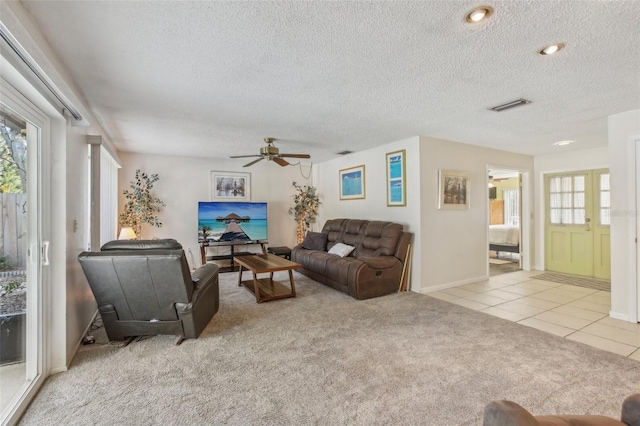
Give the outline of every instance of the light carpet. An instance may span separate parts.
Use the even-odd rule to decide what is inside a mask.
[[[69,370],[49,378],[22,419],[22,425],[62,424],[67,425],[199,425],[208,424],[243,425],[481,425],[484,406],[493,399],[512,399],[535,413],[595,413],[618,417],[624,396],[640,389],[640,363],[623,357],[417,293],[400,293],[361,302],[295,273],[298,297],[259,304],[247,290],[236,286],[237,274],[221,274],[220,310],[198,340],[188,340],[176,347],[171,336],[157,336],[123,347],[105,343],[104,330],[98,330],[96,344],[82,347]],[[286,274],[276,275],[285,281]]]

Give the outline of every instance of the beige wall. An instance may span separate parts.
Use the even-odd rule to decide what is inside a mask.
[[[323,220],[340,217],[395,221],[404,224],[407,230],[415,233],[412,278],[412,291],[427,292],[484,279],[488,274],[487,252],[488,242],[487,166],[492,165],[507,169],[531,171],[533,167],[533,157],[493,150],[444,140],[422,137],[415,137],[335,159],[318,165],[316,181],[324,204],[321,212]],[[438,210],[438,173],[440,169],[463,171],[471,175],[470,210]],[[385,153],[400,149],[407,149],[408,207],[386,207],[386,194]],[[365,164],[366,176],[366,199],[343,201],[339,200],[338,170],[355,166]],[[525,204],[531,209],[530,203]]]
[[[296,224],[292,216],[288,214],[288,209],[293,206],[293,180],[302,185],[311,182],[303,177],[298,166],[281,167],[275,163],[264,161],[247,168],[241,167],[247,162],[242,160],[227,160],[128,153],[120,153],[123,167],[119,171],[119,211],[121,212],[126,201],[122,193],[134,178],[136,168],[150,174],[158,174],[159,178],[152,191],[153,195],[167,203],[158,216],[163,225],[160,229],[144,225],[142,233],[143,238],[173,238],[182,243],[191,267],[200,265],[200,253],[197,238],[197,211],[198,201],[211,201],[210,188],[210,171],[242,172],[251,174],[251,201],[268,202],[268,240],[270,246],[287,246],[292,247],[295,243]],[[219,255],[229,251],[228,246],[217,249]],[[308,176],[310,165],[304,165],[301,170]],[[251,251],[259,250],[259,246],[252,246]],[[211,254],[215,254],[216,249],[209,249]]]
[[[533,157],[432,138],[420,137],[421,197],[422,201],[421,220],[422,257],[420,261],[422,265],[422,289],[430,291],[481,280],[488,276],[487,252],[488,248],[488,218],[489,202],[487,194],[487,171],[489,167],[527,172],[533,170]],[[469,174],[471,185],[470,208],[466,210],[438,210],[438,170],[451,170],[462,171]],[[530,218],[530,203],[523,202],[523,217]],[[529,241],[528,237],[523,240],[523,246]],[[523,188],[527,195],[531,188]],[[529,253],[530,247],[522,247]]]
[[[422,200],[420,194],[421,177],[420,158],[420,141],[418,136],[408,139],[348,155],[319,164],[315,169],[314,178],[322,204],[316,230],[320,230],[326,220],[337,218],[349,218],[373,220],[393,221],[404,225],[405,231],[414,233],[411,281],[411,287],[413,291],[421,292],[421,242],[420,215]],[[406,187],[407,206],[403,207],[387,207],[386,178],[386,153],[402,150],[406,150]],[[339,170],[361,165],[365,165],[365,199],[340,200],[339,191]]]

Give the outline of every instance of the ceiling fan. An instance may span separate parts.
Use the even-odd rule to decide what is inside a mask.
[[[280,154],[278,148],[273,145],[275,138],[265,138],[264,141],[268,144],[260,149],[260,154],[256,155],[246,155],[230,156],[230,158],[238,158],[261,157],[244,165],[243,167],[248,167],[264,159],[271,160],[284,167],[290,164],[283,158],[300,158],[307,159],[311,156],[307,154]]]

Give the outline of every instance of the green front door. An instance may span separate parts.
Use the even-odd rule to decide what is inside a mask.
[[[546,214],[545,249],[546,270],[592,277],[610,278],[609,207],[609,189],[608,170],[591,170],[566,173],[545,175]]]

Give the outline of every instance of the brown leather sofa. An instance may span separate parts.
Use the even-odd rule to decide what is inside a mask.
[[[305,248],[305,242],[292,248],[291,260],[302,265],[297,271],[313,279],[350,295],[359,300],[382,296],[398,290],[405,259],[413,234],[404,231],[401,224],[383,221],[372,221],[352,219],[332,219],[325,223],[320,236],[326,239],[326,246],[313,249]],[[341,257],[327,252],[339,242],[356,248],[349,256]]]
[[[179,336],[178,343],[187,338],[197,338],[219,309],[219,295],[218,266],[206,263],[191,274],[181,245],[174,239],[156,240],[118,240],[109,242],[102,246],[100,252],[83,252],[78,257],[96,300],[109,340],[115,341],[138,336],[163,334]]]
[[[640,394],[636,393],[629,396],[623,401],[620,421],[612,418],[598,415],[554,415],[534,416],[522,407],[514,402],[506,400],[494,401],[486,406],[484,414],[483,426],[587,426],[640,426]]]

